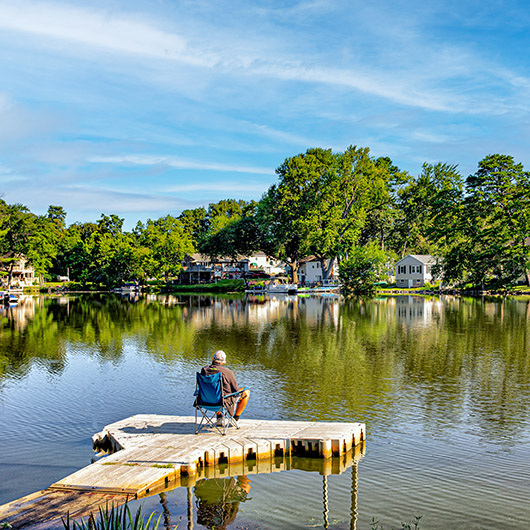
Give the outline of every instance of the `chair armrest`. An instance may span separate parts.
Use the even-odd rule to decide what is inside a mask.
[[[226,395],[223,395],[223,398],[226,398],[236,396],[241,394],[249,387],[244,387],[246,388],[241,389],[236,392],[231,393]]]

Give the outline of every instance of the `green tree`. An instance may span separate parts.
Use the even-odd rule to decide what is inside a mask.
[[[324,261],[328,257],[330,268],[335,257],[340,260],[347,259],[351,250],[370,242],[370,225],[375,227],[379,221],[379,244],[384,250],[385,230],[381,222],[387,215],[387,211],[392,203],[392,185],[401,178],[401,173],[387,160],[378,162],[370,157],[368,148],[350,146],[345,152],[336,154],[336,169],[328,173],[323,185],[323,192],[320,207],[319,222],[310,230],[311,250],[321,261],[325,272]]]
[[[69,278],[73,281],[78,281],[82,283],[91,281],[91,275],[94,268],[91,263],[86,244],[94,232],[98,229],[96,224],[92,223],[74,223],[65,230],[60,241],[58,252],[54,268],[57,274],[64,275],[67,271]]]
[[[278,184],[271,186],[260,202],[257,215],[259,229],[262,236],[262,249],[268,254],[288,262],[292,270],[293,282],[298,283],[298,274],[299,260],[307,255],[310,245],[310,237],[311,229],[315,227],[315,221],[319,218],[317,205],[322,195],[324,188],[323,183],[326,179],[327,173],[333,170],[335,159],[330,149],[313,148],[309,149],[305,153],[286,159],[282,165],[276,170],[279,180]]]
[[[168,215],[155,220],[149,219],[145,225],[139,223],[135,230],[140,245],[149,250],[150,256],[144,255],[144,264],[150,276],[154,276],[163,275],[167,283],[171,276],[177,275],[182,268],[181,262],[183,261],[186,255],[193,252],[193,245],[190,232],[186,230],[180,220]]]
[[[376,282],[382,279],[386,279],[385,270],[388,260],[387,254],[374,242],[364,246],[355,248],[350,250],[348,258],[340,263],[339,268],[339,275],[342,285],[343,290],[348,294],[369,294],[374,291]]]
[[[0,254],[2,262],[8,276],[8,285],[11,284],[14,264],[23,257],[32,265],[38,275],[44,274],[51,265],[51,261],[56,253],[55,231],[47,218],[37,216],[31,213],[27,207],[20,204],[9,205],[2,201],[0,205]]]
[[[489,155],[479,162],[477,172],[466,179],[466,198],[462,209],[461,230],[463,235],[461,243],[455,247],[453,253],[462,260],[461,275],[467,274],[467,279],[477,285],[483,285],[489,282],[502,286],[513,284],[519,276],[528,272],[530,260],[530,249],[527,239],[530,233],[530,173],[524,169],[522,164],[514,162],[513,156],[495,154]],[[450,256],[454,262],[454,256]]]
[[[183,210],[179,216],[178,219],[182,224],[184,231],[187,232],[191,239],[195,251],[198,247],[198,245],[206,233],[206,209],[200,206],[199,208]]]
[[[256,216],[257,208],[257,204],[254,200],[244,204],[239,215],[234,215],[224,223],[223,227],[203,238],[200,246],[201,252],[208,255],[213,259],[223,256],[227,256],[235,258],[239,255],[248,255],[261,248],[261,236]]]
[[[356,248],[370,215],[383,210],[391,201],[391,184],[395,179],[391,164],[376,163],[369,155],[369,149],[350,146],[345,152],[334,154],[328,149],[309,149],[304,153],[288,159],[276,170],[280,180],[277,185],[271,187],[260,204],[259,215],[261,230],[269,253],[289,262],[293,269],[293,281],[297,281],[298,260],[312,253],[321,261],[325,279],[327,277],[335,259],[347,259],[350,249]]]
[[[59,206],[49,205],[47,213],[47,218],[55,223],[59,229],[64,230],[66,227],[66,218],[67,214],[63,207]]]
[[[374,162],[377,169],[383,172],[387,181],[387,191],[388,195],[384,201],[380,201],[376,206],[369,209],[367,215],[365,222],[360,235],[358,245],[363,246],[373,241],[377,242],[381,250],[387,250],[398,255],[399,245],[395,236],[396,232],[396,227],[402,214],[399,205],[399,195],[401,192],[411,180],[410,175],[406,172],[401,170],[395,165],[389,157],[378,157]]]
[[[247,205],[247,202],[243,200],[228,199],[224,199],[218,202],[209,204],[204,221],[205,227],[206,235],[210,235],[214,234],[235,220],[241,217],[244,209]]]
[[[394,249],[402,257],[410,253],[421,254],[446,255],[459,239],[461,212],[463,201],[463,179],[457,170],[457,166],[442,163],[432,164],[424,163],[422,173],[415,179],[411,179],[408,184],[399,190],[397,204],[401,215],[396,220],[393,230],[395,245]]]

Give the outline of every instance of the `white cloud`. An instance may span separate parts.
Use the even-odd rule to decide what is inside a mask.
[[[40,137],[41,141],[43,136],[64,126],[67,121],[65,117],[56,112],[52,112],[46,109],[31,109],[22,106],[15,101],[6,94],[0,94],[0,141],[5,145],[18,140],[31,137]]]
[[[23,201],[33,211],[37,212],[42,209],[44,204],[59,204],[64,206],[67,211],[72,210],[79,212],[90,213],[92,221],[99,216],[99,212],[123,214],[141,212],[154,212],[164,216],[168,211],[179,210],[188,206],[189,202],[178,198],[165,195],[138,193],[131,193],[117,190],[80,186],[61,187],[29,186],[25,189]],[[4,199],[8,202],[19,202],[20,194],[16,187],[5,190]]]
[[[454,140],[454,138],[447,135],[434,133],[426,130],[418,130],[410,134],[411,137],[419,141],[430,143],[445,143]]]
[[[171,59],[185,59],[186,41],[178,35],[165,32],[135,17],[112,13],[74,7],[62,4],[17,1],[1,3],[0,27],[9,30],[19,31],[96,47],[134,55]]]
[[[199,162],[167,156],[139,155],[119,155],[117,156],[98,156],[92,157],[87,161],[95,163],[104,163],[130,165],[135,165],[152,166],[161,165],[181,169],[203,170],[229,172],[248,173],[268,175],[273,175],[274,171],[270,169],[266,168],[206,162]]]
[[[441,71],[447,72],[449,65],[458,64],[457,72],[467,72],[471,60],[462,53],[462,63],[455,62],[456,50],[450,49],[449,60],[444,59],[444,67],[430,72],[425,66],[429,59],[437,59],[428,64],[439,63],[445,53],[425,52],[424,60],[419,64],[417,50],[411,59],[396,65],[387,64],[385,69],[376,63],[364,68],[358,59],[350,61],[348,67],[314,66],[315,60],[327,65],[326,54],[318,58],[303,52],[289,53],[289,39],[282,48],[272,39],[260,34],[254,42],[245,44],[239,36],[229,38],[222,30],[201,24],[191,30],[191,39],[175,32],[161,29],[162,21],[139,14],[123,13],[78,7],[57,3],[41,3],[24,0],[0,3],[0,28],[44,37],[49,41],[65,41],[80,46],[83,51],[90,47],[128,55],[132,58],[148,58],[202,67],[220,74],[268,78],[351,89],[409,106],[444,112],[469,112],[486,111],[491,108],[469,104],[470,96],[441,90],[438,84],[444,80]],[[62,45],[63,53],[75,53],[74,47]],[[176,72],[168,72],[168,81],[175,78]],[[303,3],[297,7],[304,10],[307,6]],[[160,71],[165,72],[168,66],[161,66]],[[156,68],[151,62],[149,67]]]
[[[11,173],[14,171],[9,167],[6,166],[2,164],[0,164],[0,176],[13,174]]]

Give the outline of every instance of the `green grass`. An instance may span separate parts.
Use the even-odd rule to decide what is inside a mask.
[[[174,467],[173,464],[154,464],[150,467],[157,468],[172,468]]]
[[[108,291],[109,289],[103,285],[97,284],[90,282],[85,283],[75,282],[58,282],[55,281],[51,282],[46,282],[42,285],[35,285],[23,288],[25,293],[40,293],[38,292],[47,293],[50,289],[54,291],[63,289],[63,284],[66,291],[74,292],[78,291]]]
[[[243,292],[245,288],[245,280],[237,279],[235,280],[219,280],[217,283],[185,285],[172,285],[168,287],[171,292],[207,293],[218,293],[239,292]]]

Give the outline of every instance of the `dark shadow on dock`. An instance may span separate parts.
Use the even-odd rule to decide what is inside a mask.
[[[127,434],[195,434],[195,423],[168,422],[161,425],[148,425],[141,427],[137,427],[129,426],[121,428],[120,431]],[[213,432],[208,430],[205,432]]]

